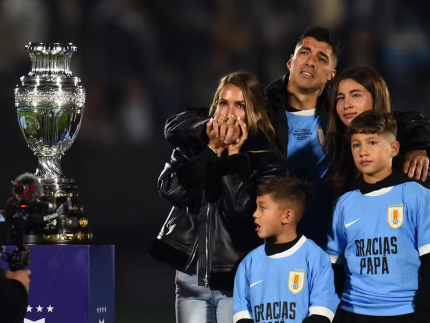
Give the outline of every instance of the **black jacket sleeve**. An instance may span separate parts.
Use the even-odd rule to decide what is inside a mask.
[[[421,263],[419,274],[419,286],[414,299],[415,313],[416,318],[413,322],[422,323],[426,323],[430,322],[430,268],[430,254],[427,254],[420,257]]]
[[[203,108],[188,108],[176,113],[169,117],[165,124],[164,133],[166,140],[175,147],[184,146],[198,147],[207,144],[209,140],[206,134],[206,125],[209,120],[209,109]]]
[[[249,152],[241,152],[241,153],[221,159],[219,166],[220,176],[221,202],[226,215],[239,221],[242,214],[247,219],[254,213],[256,208],[256,191],[258,186],[269,178],[277,176],[285,175],[286,169],[286,165],[285,161],[281,156],[274,152],[255,153]]]
[[[176,206],[182,208],[188,206],[191,201],[195,199],[202,190],[207,179],[208,166],[219,161],[217,156],[209,147],[204,147],[196,157],[190,149],[184,148],[177,148],[173,151],[170,162],[166,164],[158,180],[158,191],[161,196]]]
[[[19,281],[12,279],[6,279],[4,276],[4,272],[0,267],[0,311],[2,319],[2,322],[15,323],[21,323],[25,317],[28,303],[27,292],[25,288]]]
[[[412,151],[417,150],[426,150],[428,153],[430,150],[430,119],[424,117],[421,113],[414,111],[405,111],[407,112],[394,111],[394,116],[396,120],[398,129],[397,132],[401,150],[402,154]]]

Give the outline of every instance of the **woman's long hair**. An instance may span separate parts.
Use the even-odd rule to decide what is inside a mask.
[[[232,84],[241,89],[245,102],[246,122],[248,133],[250,138],[254,137],[260,131],[266,138],[271,146],[275,140],[275,131],[268,117],[266,102],[265,91],[263,84],[253,73],[247,72],[234,72],[223,77],[220,82],[215,94],[210,108],[209,115],[213,116],[217,108],[221,90],[228,84]]]
[[[386,83],[380,74],[375,70],[368,66],[360,66],[347,69],[336,77],[333,83],[328,106],[328,122],[327,129],[325,134],[324,149],[328,155],[330,163],[329,178],[333,183],[334,189],[337,196],[343,193],[347,181],[358,174],[355,168],[352,156],[347,128],[338,116],[336,108],[336,99],[339,83],[343,80],[350,79],[354,80],[366,88],[371,94],[374,102],[373,109],[382,112],[391,112],[390,95]]]

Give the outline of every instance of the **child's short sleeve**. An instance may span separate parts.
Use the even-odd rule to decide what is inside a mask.
[[[240,264],[236,273],[234,284],[233,301],[233,322],[235,323],[242,319],[252,319],[252,312],[250,298],[250,288],[247,270],[246,262],[248,258],[247,256]]]
[[[309,274],[310,280],[309,284],[310,290],[310,298],[309,315],[319,315],[327,317],[331,321],[332,321],[336,312],[339,302],[339,300],[335,291],[334,280],[334,274],[330,260],[326,253],[320,250],[319,254],[309,266],[310,273]],[[315,255],[318,252],[314,252]]]
[[[344,252],[347,244],[347,240],[345,235],[342,210],[342,202],[338,201],[334,210],[333,218],[331,228],[328,235],[328,241],[326,251],[328,253],[331,263],[336,264],[342,264],[344,261]]]

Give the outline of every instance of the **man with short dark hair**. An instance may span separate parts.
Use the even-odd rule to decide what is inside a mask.
[[[287,64],[289,73],[271,83],[267,88],[267,103],[272,114],[271,119],[277,134],[277,144],[282,151],[290,156],[306,142],[313,141],[318,143],[316,130],[312,137],[304,133],[296,135],[293,129],[300,129],[289,124],[288,119],[293,117],[299,111],[310,111],[303,116],[315,116],[311,118],[304,118],[309,121],[314,118],[317,123],[321,123],[324,130],[327,112],[326,105],[329,92],[325,85],[334,78],[336,73],[336,67],[339,55],[338,42],[335,36],[328,29],[313,26],[307,29],[300,38]],[[301,145],[290,147],[290,140],[296,139],[300,140]]]
[[[315,184],[314,189],[314,197],[298,228],[299,232],[314,240],[319,246],[324,248],[326,241],[325,229],[331,213],[331,189],[322,179],[326,174],[329,164],[328,158],[323,148],[324,134],[326,128],[328,111],[326,106],[328,97],[330,92],[326,85],[335,77],[339,53],[338,42],[335,36],[326,28],[313,26],[306,29],[299,39],[287,65],[289,72],[269,85],[266,90],[271,120],[277,135],[276,143],[287,158],[288,175],[297,176]]]

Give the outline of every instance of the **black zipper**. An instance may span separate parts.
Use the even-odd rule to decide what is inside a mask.
[[[209,287],[209,253],[208,232],[210,209],[210,201],[205,206],[205,194],[203,191],[202,196],[202,206],[200,210],[198,224],[198,243],[197,247],[198,259],[198,267],[197,271],[198,279],[198,285],[202,286]]]
[[[206,228],[205,247],[206,262],[205,271],[205,277],[203,280],[205,288],[208,288],[209,286],[209,240],[209,221],[210,209],[210,205],[208,202],[208,206],[206,216]]]

